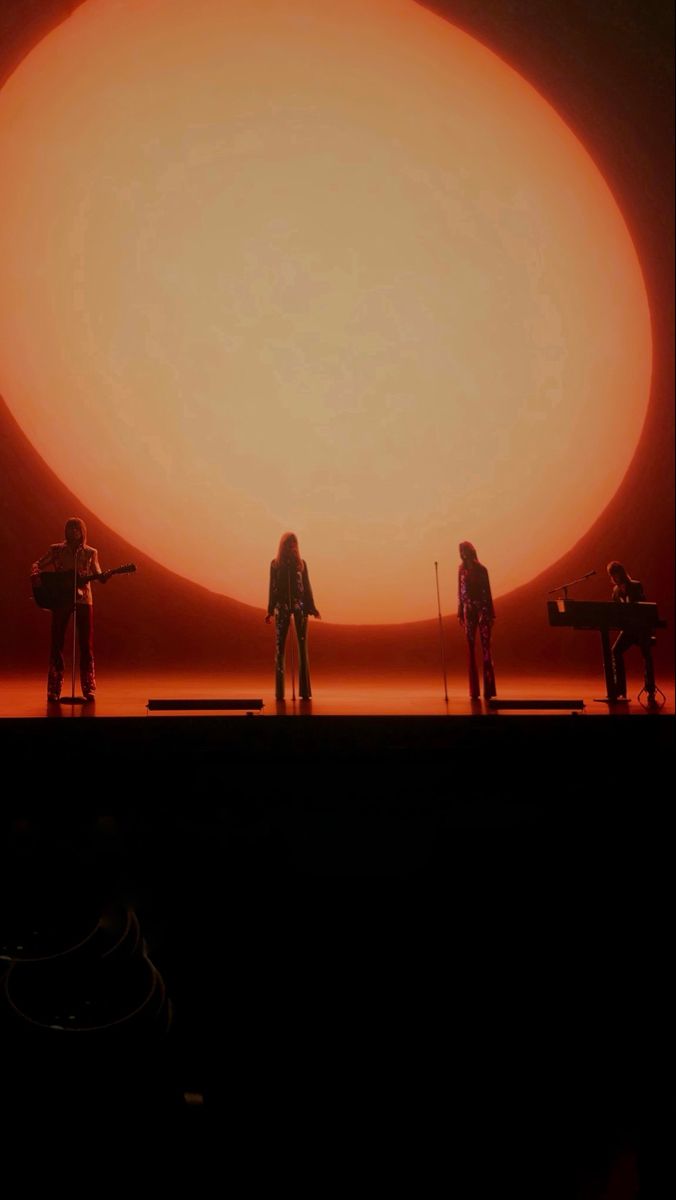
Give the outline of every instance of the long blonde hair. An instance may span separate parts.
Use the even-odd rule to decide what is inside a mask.
[[[298,539],[295,533],[288,531],[281,536],[275,561],[278,567],[285,563],[292,562],[299,570],[303,570],[303,561],[301,557],[298,543]]]

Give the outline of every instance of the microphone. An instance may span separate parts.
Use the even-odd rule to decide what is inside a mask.
[[[548,594],[552,594],[559,591],[563,591],[564,595],[564,598],[567,598],[567,592],[568,588],[574,585],[585,581],[597,573],[596,569],[593,569],[577,579],[568,582],[551,589],[550,589]]]

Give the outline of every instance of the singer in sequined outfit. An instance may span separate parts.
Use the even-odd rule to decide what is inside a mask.
[[[321,620],[321,616],[315,605],[306,562],[301,558],[297,536],[288,531],[281,536],[277,555],[270,564],[269,596],[266,623],[270,623],[273,617],[275,622],[275,696],[278,701],[284,700],[285,688],[285,653],[286,641],[292,616],[295,626],[299,656],[299,698],[306,700],[311,699],[311,689],[307,643],[307,626],[310,615]]]
[[[471,542],[462,542],[459,547],[461,561],[458,574],[458,619],[465,632],[467,642],[470,698],[479,699],[479,682],[475,658],[475,641],[478,628],[481,643],[483,670],[483,689],[485,700],[496,695],[495,675],[491,651],[491,631],[495,615],[487,569],[478,560],[477,553]]]

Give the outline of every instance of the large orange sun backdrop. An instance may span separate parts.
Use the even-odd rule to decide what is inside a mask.
[[[34,447],[84,504],[133,544],[179,574],[251,604],[264,605],[267,567],[282,529],[297,530],[324,617],[342,621],[399,621],[429,616],[434,599],[433,561],[442,561],[448,582],[458,540],[474,541],[499,593],[526,581],[577,542],[615,492],[635,449],[648,402],[651,362],[650,319],[639,263],[617,204],[585,150],[548,104],[511,68],[468,36],[408,0],[89,0],[31,52],[0,93],[0,390]]]

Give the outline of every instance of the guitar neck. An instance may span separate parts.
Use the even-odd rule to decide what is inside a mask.
[[[78,582],[81,586],[91,582],[94,582],[103,578],[107,579],[115,575],[128,573],[132,573],[136,571],[136,566],[130,563],[111,569],[105,571],[100,574],[93,574],[82,576],[78,576]]]

